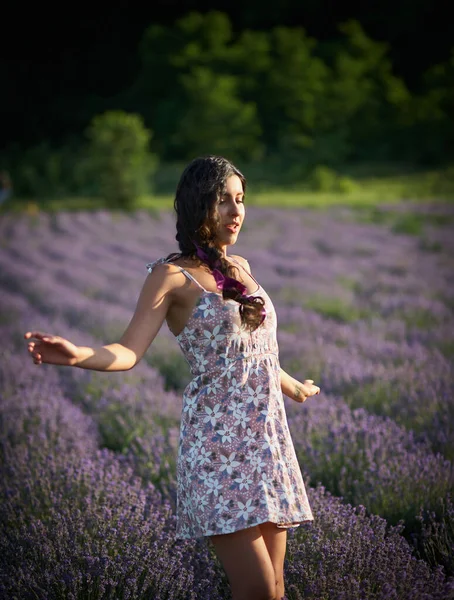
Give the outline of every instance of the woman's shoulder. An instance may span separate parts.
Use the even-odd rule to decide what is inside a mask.
[[[147,270],[150,274],[158,267],[161,265],[167,264],[167,259],[166,257],[162,257],[146,264],[145,266]]]
[[[244,258],[238,255],[230,255],[230,258],[237,262],[249,273],[251,273],[251,269],[248,261]]]
[[[182,282],[187,278],[191,279],[193,276],[201,271],[205,272],[206,269],[201,268],[200,261],[195,260],[177,253],[166,256],[146,264],[147,271],[157,279],[164,280],[168,280],[171,282],[166,282],[170,287],[178,289],[182,287]]]
[[[146,264],[146,268],[150,274],[155,270],[159,270],[163,271],[168,270],[173,271],[171,270],[183,266],[180,262],[184,261],[179,253],[173,253],[165,257],[161,257],[157,259],[152,262]],[[161,269],[158,268],[161,267]]]
[[[165,283],[167,287],[173,288],[174,287],[179,287],[178,277],[169,277],[172,275],[181,274],[182,278],[183,276],[180,265],[178,265],[178,259],[175,260],[173,256],[162,257],[150,262],[145,265],[148,272],[151,277],[158,285]]]

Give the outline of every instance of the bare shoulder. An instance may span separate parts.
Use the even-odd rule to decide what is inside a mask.
[[[230,257],[239,262],[248,273],[251,273],[251,269],[248,261],[244,258],[238,255],[230,255]]]
[[[179,288],[184,284],[185,280],[184,276],[181,271],[176,265],[163,262],[155,265],[148,269],[149,273],[146,280],[145,285],[155,289],[160,289],[169,293],[173,292]]]

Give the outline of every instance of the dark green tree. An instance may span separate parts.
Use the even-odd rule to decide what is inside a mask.
[[[198,152],[197,148],[192,146],[194,122],[195,114],[203,114],[203,103],[207,102],[207,114],[212,114],[215,106],[221,108],[222,100],[215,98],[215,93],[206,86],[207,78],[216,86],[216,76],[230,73],[229,46],[232,34],[230,21],[226,15],[216,10],[203,14],[192,12],[176,22],[173,27],[168,27],[153,25],[146,30],[140,45],[141,69],[137,82],[129,93],[131,103],[144,117],[146,125],[153,129],[154,135],[153,147],[164,160],[184,159]],[[241,107],[240,98],[236,97],[236,83],[231,79],[227,81],[221,78],[223,90],[228,93],[236,107],[247,117],[240,117],[239,121],[253,122],[253,107],[249,106]],[[200,123],[200,132],[207,136],[209,141],[210,135],[206,128],[213,120],[208,115],[204,123]],[[181,124],[186,117],[188,124],[184,133],[185,144],[179,139]],[[189,88],[192,82],[198,92],[192,92]],[[227,114],[219,114],[219,121],[226,118]],[[219,134],[219,125],[215,134]]]
[[[347,136],[352,150],[351,158],[363,158],[367,155],[373,158],[384,158],[388,152],[410,99],[410,94],[403,81],[394,75],[389,55],[389,48],[387,44],[371,40],[357,21],[351,20],[340,25],[339,30],[342,35],[337,43],[331,44],[331,54],[326,58],[333,74],[330,80],[328,92],[329,102],[324,106],[325,118],[334,130],[343,130]]]
[[[156,167],[156,157],[149,152],[149,141],[151,137],[151,131],[145,128],[142,117],[136,114],[130,114],[123,111],[107,111],[93,118],[86,132],[89,142],[87,150],[87,165],[90,173],[97,181],[99,193],[112,207],[124,208],[131,208],[138,197],[149,189],[151,175]]]
[[[427,133],[432,150],[422,154],[437,156],[452,137],[446,135],[450,106],[450,80],[452,68],[448,63],[430,71],[425,93],[414,99],[403,82],[393,71],[388,44],[371,40],[357,21],[351,20],[340,25],[338,38],[322,43],[310,38],[302,28],[279,26],[267,31],[244,31],[234,35],[228,16],[216,10],[202,14],[193,11],[170,27],[152,26],[146,31],[141,46],[142,69],[138,80],[129,92],[130,106],[144,116],[145,122],[155,133],[153,147],[164,161],[184,160],[202,152],[221,152],[250,161],[263,160],[281,169],[290,166],[291,177],[304,175],[310,167],[319,164],[333,165],[351,160],[384,160],[414,156],[412,132]]]
[[[262,147],[260,141],[260,128],[254,103],[241,101],[238,92],[239,83],[236,77],[229,75],[216,74],[206,67],[194,67],[192,72],[181,76],[184,107],[181,120],[176,124],[171,141],[176,154],[188,158],[202,154],[211,153],[229,156],[233,160],[251,161],[260,158],[262,154]]]
[[[401,152],[408,156],[417,162],[427,164],[445,164],[451,162],[454,158],[454,47],[449,58],[443,63],[432,66],[422,77],[422,91],[412,97],[407,110],[405,122],[401,138]]]

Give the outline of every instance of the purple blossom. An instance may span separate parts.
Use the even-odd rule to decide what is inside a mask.
[[[454,387],[453,383],[454,279],[452,272],[453,235],[446,226],[435,224],[440,214],[451,214],[449,207],[420,206],[422,235],[394,233],[391,226],[407,206],[382,207],[383,224],[371,223],[367,214],[341,207],[326,212],[249,207],[245,227],[234,252],[247,257],[255,276],[270,294],[278,312],[281,363],[294,377],[315,379],[324,393],[302,405],[287,402],[288,421],[302,467],[313,485],[320,481],[342,501],[319,488],[309,491],[316,522],[290,532],[286,564],[287,598],[381,598],[440,600],[454,596],[453,584],[442,572],[454,573],[453,553],[452,460],[454,456]],[[179,347],[165,326],[142,362],[132,372],[107,374],[48,366],[35,367],[26,355],[22,333],[31,327],[55,332],[85,346],[115,341],[127,325],[146,274],[145,264],[175,250],[175,221],[170,211],[153,216],[144,211],[122,216],[100,211],[92,213],[39,214],[35,217],[3,215],[0,225],[1,330],[6,347],[0,366],[0,455],[2,462],[0,525],[0,593],[3,597],[180,598],[228,598],[226,577],[205,541],[179,543],[174,539],[175,465],[181,404],[180,394],[165,390],[164,367]]]

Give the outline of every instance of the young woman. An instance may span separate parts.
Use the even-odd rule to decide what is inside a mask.
[[[206,537],[210,539],[229,579],[234,600],[282,599],[284,595],[283,570],[288,528],[313,519],[286,419],[283,393],[299,403],[321,391],[312,380],[297,381],[280,368],[276,335],[276,315],[268,295],[252,275],[248,262],[244,258],[228,254],[227,249],[236,242],[245,217],[244,197],[247,183],[241,172],[224,157],[210,156],[195,159],[185,168],[177,187],[175,201],[177,240],[180,252],[147,264],[148,272],[134,314],[120,341],[99,348],[79,347],[60,337],[35,331],[27,331],[28,349],[35,364],[49,363],[103,371],[130,370],[139,362],[166,320],[191,368],[193,379],[184,391],[178,455],[177,479],[178,485],[177,538]]]

